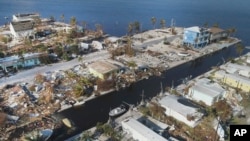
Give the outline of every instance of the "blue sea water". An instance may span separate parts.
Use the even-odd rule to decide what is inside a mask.
[[[180,26],[187,27],[195,25],[201,26],[207,23],[211,26],[217,23],[223,28],[227,29],[228,28],[235,27],[237,30],[236,36],[242,39],[246,46],[250,44],[249,36],[250,30],[250,11],[249,9],[250,1],[244,0],[201,0],[0,0],[0,24],[2,25],[8,21],[3,17],[9,17],[10,21],[12,15],[18,13],[36,12],[40,13],[42,17],[48,17],[53,16],[58,20],[60,20],[60,16],[64,13],[66,22],[68,22],[72,16],[75,16],[80,24],[83,20],[88,23],[88,28],[94,28],[94,25],[98,23],[102,25],[106,33],[118,36],[126,35],[129,22],[139,21],[141,24],[142,30],[150,29],[153,27],[150,20],[153,16],[158,19],[158,28],[160,19],[165,19],[169,26],[172,18],[175,20],[176,26]]]

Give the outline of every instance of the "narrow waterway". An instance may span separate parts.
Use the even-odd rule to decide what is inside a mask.
[[[140,81],[127,88],[107,94],[98,98],[85,103],[83,106],[71,108],[60,113],[60,116],[68,118],[74,122],[76,129],[74,132],[67,132],[68,134],[61,133],[60,136],[55,140],[61,140],[80,132],[80,131],[85,130],[96,125],[97,122],[101,122],[103,123],[107,121],[109,117],[108,116],[108,112],[113,108],[119,105],[124,101],[130,104],[135,104],[135,105],[141,101],[141,95],[143,90],[145,99],[149,99],[157,95],[161,91],[160,83],[162,83],[164,88],[168,86],[172,86],[172,85],[176,86],[181,83],[183,78],[190,76],[195,77],[200,75],[210,70],[214,66],[222,64],[223,60],[227,60],[230,58],[236,58],[237,54],[234,47],[230,47],[201,58],[197,61],[193,62],[189,62],[184,64],[168,70],[159,77],[153,76],[148,79]]]

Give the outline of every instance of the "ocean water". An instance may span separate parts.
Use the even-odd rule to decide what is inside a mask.
[[[157,18],[158,22],[156,26],[160,27],[159,23],[160,19],[165,19],[168,27],[170,25],[171,19],[174,19],[176,26],[180,26],[187,27],[195,25],[201,26],[207,23],[211,26],[218,22],[220,27],[225,29],[234,27],[238,30],[235,36],[242,39],[245,45],[249,45],[250,43],[249,37],[250,29],[250,10],[249,10],[250,1],[244,0],[239,0],[235,1],[231,0],[161,0],[0,0],[0,24],[2,25],[12,18],[13,14],[19,13],[36,12],[40,13],[42,17],[48,17],[53,16],[58,20],[60,20],[60,16],[64,14],[66,22],[69,22],[71,17],[75,16],[80,25],[83,21],[87,22],[87,27],[94,29],[97,23],[102,25],[105,32],[111,35],[121,36],[126,34],[128,25],[130,22],[139,21],[143,30],[152,29],[153,27],[150,20],[153,16]],[[10,17],[7,20],[3,17]]]

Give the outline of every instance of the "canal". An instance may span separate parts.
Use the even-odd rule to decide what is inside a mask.
[[[162,83],[164,89],[166,87],[176,86],[182,83],[182,79],[191,75],[193,78],[198,76],[210,70],[214,66],[222,64],[226,60],[231,58],[235,58],[237,55],[235,47],[229,47],[209,55],[205,56],[194,62],[189,62],[168,70],[163,73],[162,76],[153,76],[148,79],[143,80],[138,82],[127,88],[112,92],[108,94],[87,102],[83,106],[71,108],[60,113],[59,116],[68,118],[73,122],[76,127],[74,131],[67,131],[67,133],[62,133],[53,140],[62,140],[67,138],[75,134],[80,132],[80,131],[88,129],[96,125],[97,122],[101,122],[103,123],[107,121],[109,117],[108,116],[109,111],[113,108],[118,106],[124,101],[130,104],[138,104],[141,100],[142,91],[144,91],[144,98],[149,99],[155,96],[160,92],[161,88],[160,84]]]

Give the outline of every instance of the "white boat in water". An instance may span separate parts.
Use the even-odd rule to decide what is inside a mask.
[[[113,117],[118,116],[126,112],[126,107],[123,105],[120,106],[113,109],[109,112],[109,116]]]
[[[62,119],[62,121],[64,124],[66,126],[70,128],[72,127],[71,121],[67,118],[63,118],[65,119]]]

